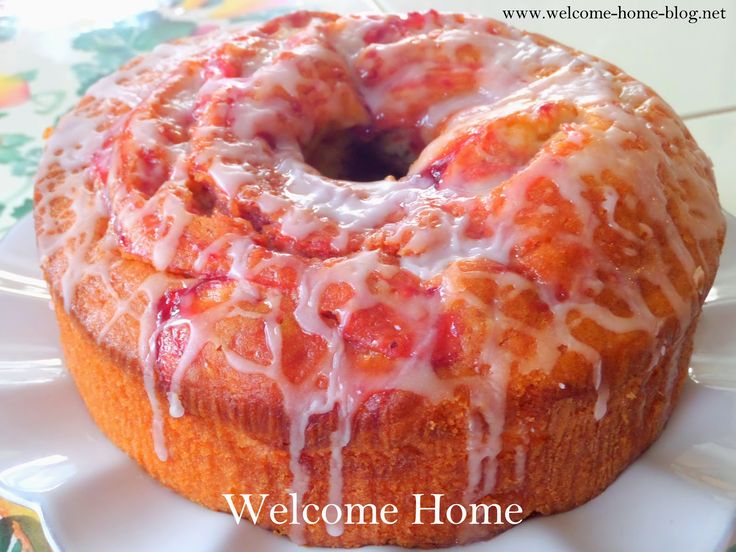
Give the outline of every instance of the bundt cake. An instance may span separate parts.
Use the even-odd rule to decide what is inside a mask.
[[[490,19],[431,11],[423,14],[345,16],[299,11],[248,30],[228,29],[160,46],[95,84],[49,136],[35,190],[35,223],[44,272],[53,298],[67,365],[94,420],[109,438],[163,484],[207,507],[228,512],[245,494],[266,495],[264,509],[280,503],[343,511],[346,504],[394,505],[395,523],[302,522],[281,524],[262,513],[256,523],[307,545],[351,547],[372,544],[432,547],[488,538],[531,514],[549,514],[573,508],[600,493],[660,435],[681,389],[702,304],[715,276],[725,231],[710,163],[675,112],[650,89],[604,61]],[[459,510],[442,523],[416,522],[416,495],[458,505],[491,505],[519,515],[490,523],[459,522]]]

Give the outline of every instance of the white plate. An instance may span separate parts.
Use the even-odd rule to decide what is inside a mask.
[[[91,420],[61,362],[55,322],[37,265],[31,219],[25,218],[0,243],[0,494],[41,508],[49,537],[61,549],[75,552],[100,551],[296,551],[301,549],[287,540],[247,524],[236,526],[231,516],[207,510],[184,499],[150,479],[137,465],[107,441]],[[540,550],[552,552],[613,551],[711,552],[726,549],[733,540],[736,515],[736,338],[736,219],[728,216],[729,235],[715,287],[706,304],[698,334],[692,372],[700,384],[688,380],[680,403],[662,437],[601,496],[568,513],[532,519],[491,541],[462,548],[463,552],[503,552]]]

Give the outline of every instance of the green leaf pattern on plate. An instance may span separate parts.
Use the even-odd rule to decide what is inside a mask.
[[[16,29],[16,21],[14,17],[4,16],[0,18],[0,42],[9,41],[14,37]]]
[[[0,165],[8,165],[11,175],[17,177],[28,177],[34,175],[41,155],[42,149],[37,144],[33,137],[22,134],[0,134]]]
[[[136,55],[150,50],[157,44],[192,34],[197,26],[193,21],[179,21],[167,19],[158,12],[145,12],[131,20],[115,23],[112,28],[94,30],[78,35],[72,42],[73,48],[93,53],[90,61],[77,63],[71,66],[79,81],[77,94],[82,95],[88,87],[100,78],[112,72]]]

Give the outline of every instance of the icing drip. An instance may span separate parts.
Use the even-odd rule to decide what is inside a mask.
[[[299,504],[311,485],[302,461],[310,420],[333,413],[337,422],[330,438],[328,502],[342,503],[344,449],[350,445],[353,418],[368,396],[383,390],[411,391],[436,404],[463,390],[467,399],[467,502],[494,492],[498,454],[503,450],[508,381],[534,371],[553,376],[562,356],[573,355],[590,368],[589,388],[596,396],[591,416],[604,418],[610,393],[605,357],[585,336],[586,323],[617,337],[645,333],[655,351],[678,342],[697,306],[672,266],[684,272],[697,295],[711,279],[699,242],[714,239],[724,221],[702,215],[718,211],[709,162],[662,100],[606,63],[485,19],[432,13],[388,18],[312,16],[306,25],[285,17],[274,31],[223,31],[160,48],[94,85],[75,111],[64,117],[50,139],[39,174],[36,212],[39,246],[54,294],[103,344],[124,349],[129,338],[119,327],[132,320],[137,331],[129,361],[139,363],[151,405],[154,452],[166,461],[164,396],[171,418],[185,416],[187,376],[205,354],[219,354],[238,373],[263,376],[278,384],[288,421],[291,486]],[[359,183],[321,175],[304,160],[333,133],[356,141],[384,140],[384,156],[412,157],[407,175]],[[95,283],[101,307],[91,314],[80,307],[81,283]],[[239,341],[224,335],[223,324],[233,321],[252,332]],[[516,445],[516,479],[523,481],[527,449]],[[125,283],[132,262],[143,275]],[[668,309],[652,307],[651,287]],[[676,353],[667,390],[675,385]],[[663,330],[672,319],[678,328],[666,336]],[[291,537],[303,541],[298,524]]]

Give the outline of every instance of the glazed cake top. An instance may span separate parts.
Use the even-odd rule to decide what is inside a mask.
[[[161,426],[162,406],[178,417],[187,410],[181,391],[191,367],[206,360],[277,383],[283,397],[295,490],[303,492],[308,482],[298,459],[311,416],[336,411],[331,499],[339,500],[341,451],[351,437],[351,415],[374,390],[401,389],[439,401],[463,388],[473,413],[468,431],[468,497],[484,496],[494,487],[494,460],[501,444],[508,379],[537,371],[563,383],[557,368],[574,363],[584,375],[567,385],[596,388],[599,398],[592,416],[605,416],[607,395],[606,335],[632,336],[651,353],[638,361],[653,366],[662,352],[679,341],[714,277],[724,228],[709,162],[674,112],[651,90],[605,62],[492,20],[433,12],[422,14],[343,17],[299,12],[252,30],[228,30],[161,46],[96,84],[50,136],[37,182],[35,215],[42,262],[55,296],[105,348],[142,370],[153,406],[157,454],[167,457]],[[155,390],[165,392],[168,404],[161,405]],[[197,384],[215,386],[202,375]]]

